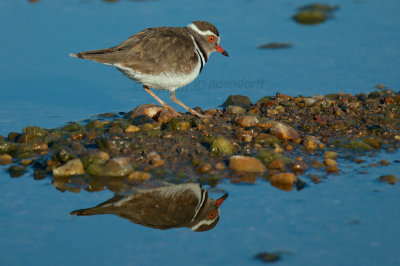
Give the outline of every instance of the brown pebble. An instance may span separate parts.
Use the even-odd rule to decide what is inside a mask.
[[[210,171],[211,171],[212,167],[213,166],[209,163],[203,163],[199,165],[196,170],[200,173],[206,173]]]
[[[366,160],[360,159],[356,158],[358,159],[355,159],[352,161],[358,164],[360,164],[366,162]]]
[[[303,141],[303,143],[304,147],[308,150],[323,149],[325,146],[317,137],[313,136],[306,136]]]
[[[324,163],[327,167],[335,167],[337,166],[337,162],[333,159],[329,158],[325,158]]]
[[[33,143],[32,145],[33,151],[38,152],[47,151],[48,149],[48,144],[44,142],[36,142],[38,143]]]
[[[391,163],[390,162],[386,160],[382,160],[378,163],[380,163],[380,165],[387,166]]]
[[[259,122],[257,118],[252,116],[241,116],[237,118],[236,121],[237,124],[242,127],[250,127],[254,126]]]
[[[127,133],[132,133],[136,132],[140,130],[140,128],[134,125],[131,125],[129,126],[125,129],[126,134]]]
[[[78,175],[84,174],[85,172],[82,162],[79,158],[78,159],[74,159],[69,161],[63,165],[54,169],[53,170],[53,176],[56,177],[62,177]]]
[[[163,123],[169,123],[171,119],[175,118],[179,116],[180,115],[172,110],[168,109],[165,109],[161,111],[159,116],[157,120],[158,122]]]
[[[299,135],[296,130],[289,126],[279,122],[276,122],[274,126],[271,128],[270,133],[280,139],[287,140],[298,139],[299,137]]]
[[[321,181],[320,177],[317,175],[313,174],[309,174],[308,177],[316,184],[320,183]]]
[[[128,182],[140,181],[147,180],[151,178],[151,174],[146,172],[139,171],[135,171],[131,173],[130,173],[127,178]]]
[[[232,156],[229,160],[229,166],[231,170],[242,172],[243,172],[263,173],[267,170],[264,164],[259,160],[255,158],[249,156],[235,155],[236,156]]]
[[[292,171],[295,172],[302,172],[308,169],[308,167],[304,162],[300,161],[299,161],[295,163],[294,163],[291,168]]]
[[[338,157],[338,153],[333,151],[326,151],[323,156],[325,158],[336,159]]]
[[[289,152],[293,150],[294,149],[292,145],[289,144],[284,147],[286,151],[290,151]]]
[[[147,157],[149,159],[151,164],[156,167],[160,167],[164,165],[165,164],[165,160],[162,159],[160,155],[156,152],[152,151],[154,152],[150,152]]]
[[[216,162],[215,168],[218,170],[225,170],[226,168],[225,164],[224,164],[220,162],[218,162],[217,164]]]
[[[281,173],[275,174],[270,177],[270,184],[275,187],[279,188],[283,190],[289,191],[293,189],[295,184],[297,180],[296,176],[294,174],[287,172],[285,173]]]
[[[281,171],[283,171],[285,169],[285,165],[283,161],[279,159],[278,159],[271,161],[268,165],[268,169],[277,169]]]
[[[389,184],[393,185],[398,182],[398,178],[395,175],[391,174],[389,175],[384,175],[379,177],[379,181],[381,182],[385,182]]]
[[[0,165],[7,165],[12,163],[12,156],[8,154],[1,154],[0,157]]]
[[[325,166],[323,163],[317,160],[311,160],[309,164],[310,166],[317,169],[322,168]]]
[[[336,166],[330,166],[326,168],[326,172],[329,174],[330,173],[334,173],[339,171],[338,167]]]

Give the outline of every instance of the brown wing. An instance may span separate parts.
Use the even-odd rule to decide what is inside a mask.
[[[92,60],[101,63],[114,65],[119,64],[124,67],[129,67],[136,71],[146,74],[158,74],[164,72],[184,73],[189,74],[196,64],[198,59],[195,52],[192,37],[185,28],[179,28],[161,27],[159,28],[149,28],[132,36],[118,46],[110,48],[79,53],[71,56]]]

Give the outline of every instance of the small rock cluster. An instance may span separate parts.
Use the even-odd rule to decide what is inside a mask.
[[[325,175],[340,172],[340,159],[362,163],[356,154],[383,149],[390,151],[398,148],[400,137],[400,94],[388,89],[364,94],[352,95],[340,93],[336,94],[294,97],[281,94],[265,97],[253,104],[247,96],[231,95],[223,104],[224,109],[196,110],[208,114],[212,118],[198,118],[187,114],[179,115],[154,104],[142,105],[127,113],[108,113],[99,115],[94,119],[70,123],[58,129],[44,129],[37,127],[26,127],[20,133],[10,132],[7,137],[0,136],[0,165],[7,165],[11,177],[19,177],[32,170],[35,179],[42,179],[48,176],[52,177],[54,186],[61,191],[67,190],[77,192],[81,190],[96,191],[108,188],[116,192],[125,190],[130,186],[158,180],[176,183],[195,181],[215,186],[221,179],[228,179],[234,183],[246,182],[253,183],[259,178],[267,180],[274,186],[284,190],[301,189],[305,185],[304,177],[315,183],[321,182]],[[397,181],[397,177],[388,175],[377,179],[394,185]],[[309,170],[318,170],[321,174],[310,173]]]

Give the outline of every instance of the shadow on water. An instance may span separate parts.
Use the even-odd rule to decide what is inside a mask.
[[[189,183],[180,185],[169,184],[159,188],[143,189],[135,189],[135,192],[122,195],[118,194],[104,202],[94,207],[72,211],[70,215],[85,216],[104,214],[113,214],[129,220],[134,223],[156,229],[168,229],[180,227],[187,227],[196,232],[207,231],[213,229],[219,221],[220,213],[219,208],[224,201],[228,197],[227,193],[216,200],[210,198],[206,189],[202,188],[200,184]]]

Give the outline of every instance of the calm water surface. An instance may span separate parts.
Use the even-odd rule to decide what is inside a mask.
[[[24,126],[58,127],[69,121],[81,120],[98,113],[128,111],[139,104],[154,102],[152,98],[137,85],[110,67],[68,57],[69,53],[114,46],[141,29],[162,25],[183,26],[194,20],[205,19],[217,25],[222,37],[221,45],[229,52],[229,58],[215,54],[194,83],[177,91],[177,96],[190,106],[217,107],[231,94],[245,94],[255,101],[263,96],[281,93],[310,95],[342,92],[355,93],[372,91],[377,83],[383,83],[397,91],[400,86],[400,37],[398,33],[400,4],[398,0],[324,1],[341,6],[333,19],[316,26],[300,26],[290,19],[298,5],[311,3],[307,1],[205,1],[188,4],[178,1],[120,1],[116,3],[97,1],[40,1],[33,5],[25,1],[0,1],[0,94],[0,134],[21,130]],[[341,174],[328,176],[321,184],[315,185],[303,178],[310,185],[301,191],[283,192],[262,181],[254,185],[232,185],[227,181],[217,187],[230,193],[229,198],[221,207],[221,219],[212,231],[199,233],[183,228],[161,231],[137,225],[115,216],[71,217],[69,211],[99,204],[113,195],[109,190],[95,193],[63,193],[53,188],[50,178],[34,182],[30,173],[18,179],[11,179],[6,172],[0,172],[0,265],[111,265],[235,265],[262,264],[251,257],[260,252],[281,252],[282,258],[276,265],[400,265],[397,245],[400,238],[400,185],[391,186],[377,182],[376,178],[384,174],[398,173],[400,153],[382,153],[365,157],[367,162],[360,166],[340,161]],[[256,46],[269,42],[293,42],[293,48],[278,50],[260,50]],[[384,159],[391,161],[388,167],[363,168],[363,166]],[[159,92],[160,97],[167,99],[169,93]],[[211,196],[216,199],[219,194],[210,189]]]

